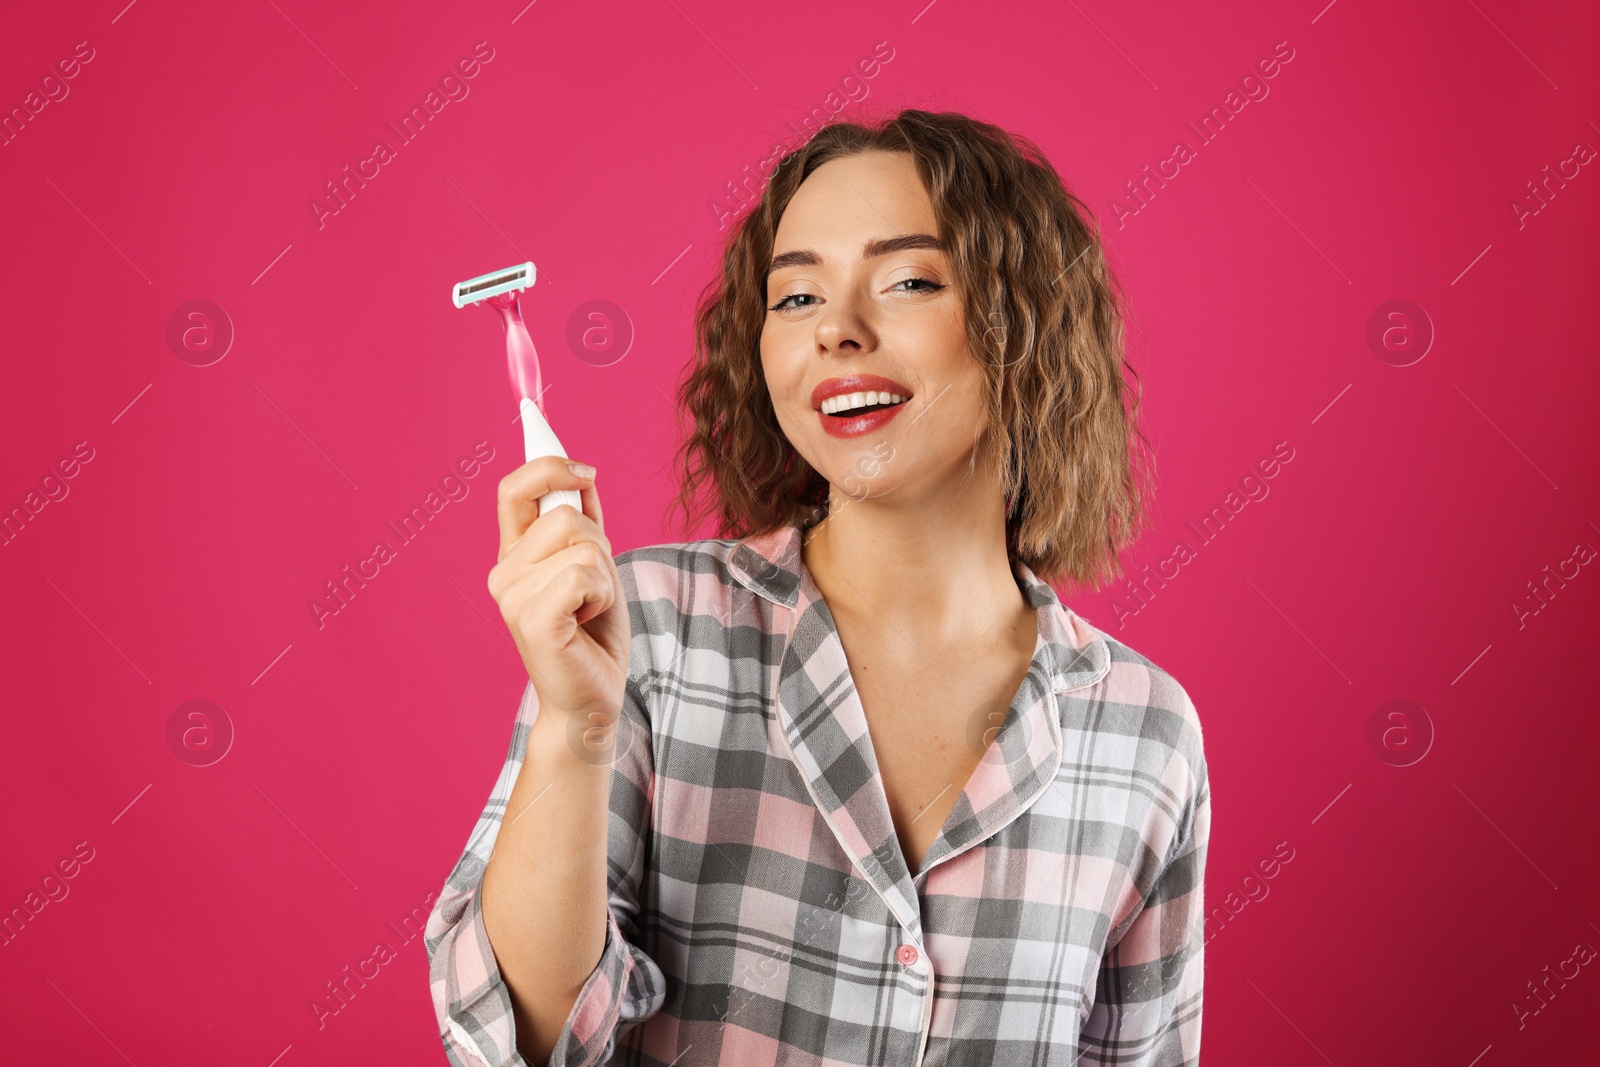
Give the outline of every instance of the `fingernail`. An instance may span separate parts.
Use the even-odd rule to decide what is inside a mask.
[[[596,473],[595,468],[589,465],[575,462],[568,462],[569,469],[574,476],[583,479],[592,479]]]

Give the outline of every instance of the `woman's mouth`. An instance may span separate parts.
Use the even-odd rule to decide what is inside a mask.
[[[826,432],[835,437],[854,437],[877,430],[894,418],[912,397],[911,391],[897,382],[876,375],[854,374],[846,377],[830,378],[818,384],[813,391],[813,405]]]
[[[834,396],[822,401],[821,410],[824,414],[839,416],[848,416],[903,403],[909,397],[895,393],[880,391],[862,391]]]

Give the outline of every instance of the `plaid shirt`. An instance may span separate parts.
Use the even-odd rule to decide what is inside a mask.
[[[616,556],[634,635],[609,800],[609,905],[604,950],[560,1033],[550,1065],[1010,1065],[1174,1067],[1198,1063],[1203,983],[1203,881],[1211,808],[1200,724],[1188,695],[1168,673],[1075,614],[1022,562],[1012,568],[1037,617],[1039,639],[1025,680],[916,874],[909,872],[891,818],[867,726],[834,619],[800,558],[801,525],[761,535],[639,548]],[[524,755],[538,700],[530,682],[523,694],[507,759],[474,831],[427,922],[430,987],[447,1056],[458,1067],[519,1065],[511,1004],[481,919],[480,883]]]

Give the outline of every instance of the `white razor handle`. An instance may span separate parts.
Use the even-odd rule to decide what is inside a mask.
[[[549,456],[568,458],[565,449],[534,402],[528,398],[523,398],[520,405],[526,460]],[[582,515],[581,494],[574,490],[552,490],[539,498],[539,512],[541,516],[553,508],[568,503]]]

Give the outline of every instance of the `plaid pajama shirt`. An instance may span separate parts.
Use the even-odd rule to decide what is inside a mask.
[[[549,1062],[560,1067],[601,1065],[1053,1065],[1171,1067],[1198,1063],[1203,981],[1203,881],[1211,808],[1200,724],[1188,695],[1168,673],[1075,614],[1022,562],[1012,564],[1019,586],[1036,610],[1039,634],[1031,666],[1008,711],[974,717],[983,757],[915,874],[909,871],[894,829],[861,706],[833,618],[800,558],[801,536],[813,520],[760,535],[638,548],[616,556],[634,635],[609,800],[607,933],[601,958],[578,997]],[[482,922],[480,886],[538,709],[531,682],[518,709],[509,753],[483,813],[427,922],[430,986],[447,1058],[459,1067],[520,1065],[510,1001]]]

